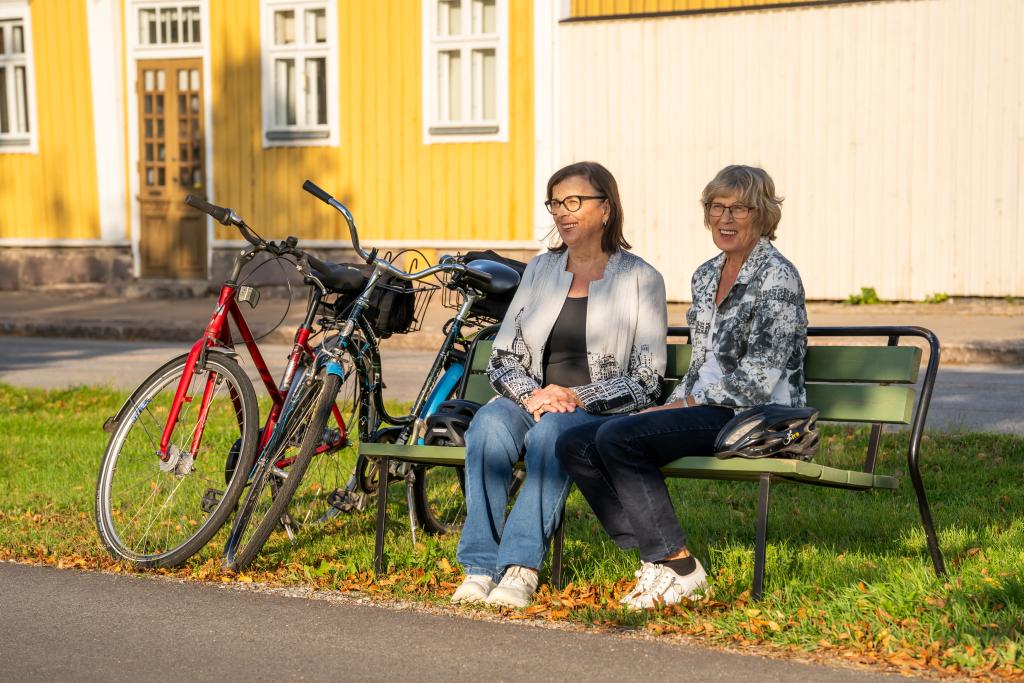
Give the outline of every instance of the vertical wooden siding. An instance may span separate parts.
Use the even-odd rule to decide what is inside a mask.
[[[242,211],[256,228],[269,235],[293,234],[303,239],[338,239],[343,247],[349,240],[342,219],[300,189],[304,179],[310,178],[340,198],[353,211],[363,239],[371,244],[376,240],[519,240],[532,238],[533,119],[531,2],[509,2],[510,54],[510,134],[509,143],[422,144],[421,3],[417,0],[338,1],[339,43],[340,147],[261,149],[259,4],[248,0],[225,0],[211,3],[212,86],[209,90],[214,113],[214,198]],[[218,225],[217,239],[237,239],[233,232]]]
[[[571,0],[570,16],[574,18],[680,11],[710,10],[728,8],[755,8],[760,6],[790,3],[825,2],[831,0]]]
[[[85,3],[60,0],[36,0],[30,4],[32,31],[38,154],[0,153],[0,238],[95,239],[100,238],[90,83],[88,34]]]
[[[733,162],[766,167],[786,198],[777,246],[800,268],[810,298],[843,298],[865,286],[875,287],[882,298],[918,300],[928,294],[1024,296],[1024,61],[1018,44],[1024,32],[1024,4],[1016,0],[924,0],[841,5],[817,8],[562,25],[562,83],[583,83],[597,72],[602,86],[579,88],[561,123],[563,161],[592,158],[606,162],[621,182],[628,234],[637,252],[663,270],[672,300],[689,299],[689,278],[695,267],[716,253],[702,220],[699,193],[717,170]]]

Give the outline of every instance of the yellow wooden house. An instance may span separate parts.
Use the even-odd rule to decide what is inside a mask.
[[[233,207],[268,238],[295,235],[311,248],[344,248],[349,239],[339,218],[300,189],[308,177],[349,204],[366,245],[451,251],[486,247],[526,254],[538,250],[552,223],[541,205],[546,179],[562,163],[592,158],[608,165],[619,180],[626,207],[627,235],[639,253],[665,272],[671,299],[687,299],[688,274],[711,251],[694,204],[705,181],[726,163],[751,163],[767,167],[788,197],[779,244],[806,271],[809,296],[833,299],[872,285],[886,298],[917,298],[926,290],[953,294],[1024,295],[1024,242],[1019,140],[1024,139],[1024,68],[1018,44],[1024,29],[1024,3],[1016,0],[612,0],[0,0],[0,290],[65,282],[215,278],[238,245],[240,236],[182,204],[187,192]],[[997,209],[986,221],[992,249],[973,249],[961,234],[972,205],[965,196]],[[826,225],[822,230],[821,207],[831,207]]]

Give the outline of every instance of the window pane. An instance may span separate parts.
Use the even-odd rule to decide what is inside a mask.
[[[286,11],[277,11],[274,13],[275,39],[275,44],[283,45],[286,44],[293,44],[295,39],[294,33],[295,29],[294,10],[288,10]]]
[[[0,133],[6,133],[10,132],[9,127],[7,95],[7,80],[6,76],[7,72],[6,68],[0,66]]]
[[[155,44],[157,41],[157,22],[155,9],[143,9],[139,11],[139,40],[140,44]]]
[[[488,33],[494,33],[497,31],[496,20],[496,0],[473,0],[472,9],[472,32],[475,34]]]
[[[23,26],[19,23],[11,25],[11,41],[10,54],[19,54],[24,52],[23,31]]]
[[[494,49],[473,50],[473,106],[472,119],[477,120],[492,120],[496,118],[496,54]]]
[[[326,43],[326,12],[323,8],[318,10],[309,10],[305,12],[305,42],[309,44],[320,43]]]
[[[293,59],[276,59],[275,64],[275,124],[280,125],[294,125],[296,121],[295,100],[295,64]]]
[[[0,22],[0,55],[4,54],[6,50],[5,45],[5,38],[7,30],[7,24],[4,22]]]
[[[326,58],[312,58],[306,60],[306,103],[305,122],[309,125],[315,124],[322,125],[327,123],[326,108],[327,99],[326,86]]]
[[[177,8],[160,9],[161,43],[170,43],[175,44],[179,42],[178,29],[178,12]]]
[[[439,70],[438,77],[439,90],[438,94],[439,110],[439,119],[443,121],[458,121],[462,119],[461,74],[461,52],[457,50],[439,52],[438,66]]]
[[[461,22],[462,24],[462,17],[461,0],[439,0],[438,5],[437,30],[437,34],[442,36],[457,35],[462,33]]]
[[[191,43],[196,43],[200,42],[200,36],[199,27],[200,21],[199,6],[182,7],[182,42]]]

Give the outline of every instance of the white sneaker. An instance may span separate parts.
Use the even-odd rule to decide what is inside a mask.
[[[708,594],[710,590],[707,580],[707,574],[699,561],[695,559],[696,569],[692,572],[684,576],[679,575],[666,565],[655,565],[656,573],[646,586],[645,590],[639,592],[635,595],[631,592],[627,599],[623,602],[627,607],[635,609],[650,609],[659,606],[677,604],[684,598],[691,599],[698,599]]]
[[[520,566],[509,566],[497,587],[492,590],[486,600],[486,604],[496,606],[505,606],[517,608],[523,608],[528,606],[538,584],[538,574],[536,570]]]
[[[633,574],[638,579],[632,590],[619,600],[620,604],[627,604],[640,595],[647,591],[660,574],[660,565],[648,562],[642,562],[641,568]]]
[[[451,598],[451,602],[455,604],[467,604],[483,602],[497,585],[490,576],[484,575],[475,575],[471,574],[466,576]]]

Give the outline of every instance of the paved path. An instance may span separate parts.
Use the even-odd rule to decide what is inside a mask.
[[[323,680],[455,681],[460,680],[601,681],[689,679],[695,681],[784,681],[859,682],[905,680],[896,677],[723,652],[684,644],[640,638],[546,628],[362,604],[352,599],[318,600],[153,579],[0,563],[0,680],[12,681]]]
[[[0,336],[0,381],[20,386],[59,387],[80,384],[109,384],[126,389],[132,389],[165,361],[187,350],[187,345],[179,343],[99,341]],[[1003,366],[947,366],[940,369],[927,423],[930,429],[959,429],[1024,434],[1024,409],[1020,400],[1024,395],[1024,368]],[[386,397],[401,401],[412,401],[433,357],[431,352],[384,348]],[[264,355],[277,377],[290,349],[284,346],[267,346]],[[251,361],[242,364],[257,383]]]

